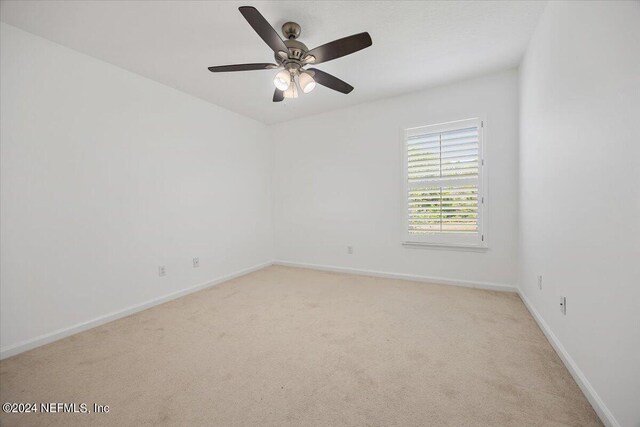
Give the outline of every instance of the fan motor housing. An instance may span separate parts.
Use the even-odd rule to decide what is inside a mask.
[[[284,40],[284,44],[288,47],[288,58],[286,59],[281,58],[277,53],[274,57],[279,64],[286,64],[292,62],[297,63],[301,65],[300,62],[308,51],[308,49],[306,45],[299,41],[294,39]]]

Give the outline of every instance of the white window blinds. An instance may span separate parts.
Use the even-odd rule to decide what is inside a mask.
[[[461,121],[406,130],[403,152],[405,163],[405,229],[405,242],[483,246],[484,236],[481,229],[482,209],[483,202],[481,176],[483,163],[482,158],[482,122],[477,119]]]

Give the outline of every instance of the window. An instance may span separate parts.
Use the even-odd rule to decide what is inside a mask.
[[[486,235],[483,229],[483,212],[485,207],[483,177],[483,141],[482,134],[484,123],[479,118],[409,129],[405,130],[403,145],[404,172],[403,213],[403,231],[405,243],[447,246],[486,247]]]

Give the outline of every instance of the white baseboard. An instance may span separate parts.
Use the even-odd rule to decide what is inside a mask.
[[[273,264],[269,261],[244,269],[223,276],[182,290],[158,297],[143,303],[130,306],[122,310],[98,317],[94,319],[69,327],[61,329],[9,346],[0,349],[0,359],[6,358],[78,333],[149,308],[216,285],[264,268]]]
[[[588,400],[604,424],[609,427],[620,427],[620,425],[589,382],[583,372],[580,370],[575,362],[538,312],[525,295],[519,289],[518,293],[525,305],[568,370],[585,396]]]
[[[472,281],[446,278],[407,274],[401,273],[385,272],[363,269],[312,264],[286,261],[282,260],[275,260],[272,264],[278,265],[311,269],[325,271],[364,275],[369,276],[424,282],[473,288],[507,292],[518,292],[517,288],[511,285]]]

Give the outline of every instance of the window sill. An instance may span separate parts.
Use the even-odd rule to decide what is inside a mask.
[[[485,252],[489,250],[489,248],[486,244],[482,245],[468,244],[461,244],[439,243],[415,242],[402,242],[402,244],[405,248],[412,249],[430,249],[451,250],[462,251],[481,252]]]

